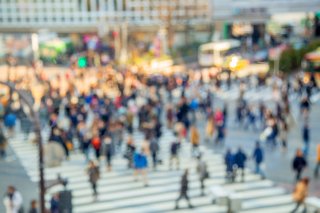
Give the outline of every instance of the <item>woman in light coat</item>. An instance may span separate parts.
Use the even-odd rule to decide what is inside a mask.
[[[297,211],[299,209],[300,205],[304,205],[304,208],[303,213],[306,213],[307,211],[306,205],[305,205],[304,201],[308,194],[309,178],[306,177],[306,178],[301,179],[297,184],[293,193],[293,198],[297,205],[296,205],[295,209],[291,211],[293,213]]]

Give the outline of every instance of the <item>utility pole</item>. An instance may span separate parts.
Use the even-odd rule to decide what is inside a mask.
[[[39,185],[39,193],[40,207],[40,211],[41,213],[45,213],[46,212],[45,205],[45,190],[44,169],[43,148],[42,142],[41,129],[39,115],[34,109],[32,104],[30,100],[25,94],[21,92],[21,90],[16,89],[15,84],[11,83],[0,81],[0,84],[9,87],[11,91],[17,92],[22,101],[26,104],[30,111],[31,119],[34,126],[34,131],[36,135],[36,139],[38,146],[39,162],[39,180],[40,178]]]

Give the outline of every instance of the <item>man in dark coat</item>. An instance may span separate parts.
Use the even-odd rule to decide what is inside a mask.
[[[232,154],[230,149],[228,149],[224,157],[226,168],[226,176],[227,180],[232,181],[230,182],[234,182],[235,176],[234,167],[233,169],[234,165],[234,155]]]
[[[188,169],[186,169],[181,179],[181,183],[180,194],[176,201],[176,207],[174,208],[178,209],[179,208],[178,203],[182,198],[185,198],[188,203],[189,208],[193,208],[193,207],[190,202],[187,192],[188,192],[189,185],[188,174]]]
[[[307,162],[304,157],[301,150],[299,148],[296,153],[296,155],[294,159],[293,160],[292,167],[293,169],[296,173],[296,181],[299,181],[301,177],[301,174],[307,165]]]
[[[237,153],[235,155],[235,163],[238,169],[241,169],[241,177],[243,182],[244,180],[244,179],[245,171],[244,173],[245,167],[245,163],[247,159],[247,157],[245,153],[243,152],[241,148],[239,148]]]
[[[255,168],[255,173],[264,176],[264,175],[261,170],[260,166],[263,161],[264,157],[263,151],[261,147],[260,148],[260,143],[258,142],[256,142],[256,146],[253,152],[253,153],[252,157],[255,162],[256,170]]]

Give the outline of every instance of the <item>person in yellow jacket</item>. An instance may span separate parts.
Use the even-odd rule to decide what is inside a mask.
[[[205,137],[206,142],[210,141],[210,140],[213,136],[215,128],[214,122],[214,118],[213,116],[209,116],[208,121],[207,119],[206,130],[206,139]]]
[[[192,145],[192,152],[195,156],[196,155],[196,151],[198,151],[198,147],[200,142],[200,139],[199,132],[196,126],[194,125],[192,125],[190,129],[190,141]]]
[[[314,177],[317,178],[319,177],[320,161],[320,144],[318,144],[317,147],[317,152],[316,165],[314,173]]]
[[[291,213],[293,213],[297,211],[299,209],[300,205],[304,205],[304,208],[303,213],[306,213],[307,211],[306,205],[305,205],[304,201],[308,194],[309,178],[305,177],[306,178],[301,179],[297,184],[293,193],[293,199],[296,203],[297,204],[294,210],[291,211]]]

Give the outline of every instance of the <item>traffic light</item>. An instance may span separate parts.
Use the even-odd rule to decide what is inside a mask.
[[[78,67],[81,68],[85,68],[87,65],[87,61],[86,57],[82,56],[78,58]]]

